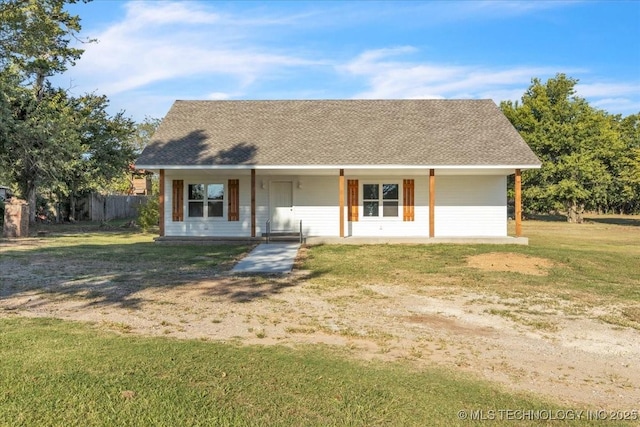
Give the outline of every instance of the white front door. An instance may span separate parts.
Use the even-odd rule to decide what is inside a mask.
[[[275,232],[288,231],[295,231],[296,227],[294,219],[293,206],[293,199],[292,195],[293,183],[290,181],[272,181],[270,188],[271,222],[271,230]]]

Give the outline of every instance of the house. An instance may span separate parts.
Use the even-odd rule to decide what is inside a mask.
[[[516,192],[516,236],[520,236],[520,174],[523,169],[539,168],[541,163],[492,100],[269,100],[263,101],[176,101],[136,163],[136,168],[157,171],[160,176],[161,236],[180,237],[260,238],[265,231],[295,231],[301,226],[305,236],[346,237],[507,237],[507,176],[515,174]]]

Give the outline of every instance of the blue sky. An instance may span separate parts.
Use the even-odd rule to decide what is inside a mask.
[[[68,9],[82,18],[82,36],[97,39],[97,43],[84,45],[85,53],[75,66],[53,82],[79,95],[90,91],[110,97],[112,114],[121,110],[138,121],[149,116],[162,118],[175,99],[317,99],[490,98],[496,102],[519,99],[535,77],[545,80],[560,72],[580,80],[576,91],[594,106],[613,113],[626,115],[640,112],[640,1],[395,1],[308,1],[229,2],[215,1],[97,1],[72,5]]]

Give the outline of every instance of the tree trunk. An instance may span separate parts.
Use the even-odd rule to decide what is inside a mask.
[[[584,223],[584,204],[580,204],[576,201],[572,201],[567,204],[567,218],[568,222],[573,223]]]
[[[75,196],[73,192],[72,191],[69,197],[69,203],[70,207],[69,211],[69,221],[71,222],[75,222],[76,220],[75,216],[76,206],[76,200]]]
[[[36,203],[37,205],[37,196],[36,185],[32,180],[27,183],[27,200],[29,204],[29,223],[35,223],[36,214],[37,208]]]

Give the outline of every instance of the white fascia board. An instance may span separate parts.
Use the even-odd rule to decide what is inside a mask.
[[[481,170],[498,169],[539,169],[542,165],[153,165],[135,164],[136,169],[158,170],[162,169],[169,170],[259,170],[323,170],[349,169],[351,170],[366,169],[380,169],[384,170],[399,169],[420,169],[424,170],[435,169],[477,169]]]

